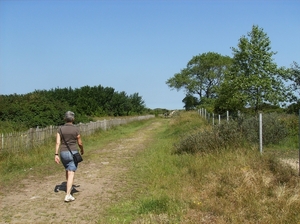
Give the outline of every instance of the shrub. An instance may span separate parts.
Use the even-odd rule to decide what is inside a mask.
[[[235,149],[245,145],[246,144],[259,144],[259,120],[257,116],[248,118],[240,117],[236,120],[232,120],[215,126],[209,130],[196,132],[196,133],[184,135],[179,142],[180,143],[175,144],[175,153],[190,153],[192,154],[200,152],[207,152],[218,151],[224,149]],[[288,136],[289,132],[287,125],[283,121],[279,115],[275,113],[263,115],[262,129],[263,131],[263,144],[265,145],[276,144]]]
[[[262,136],[263,144],[265,145],[276,144],[278,143],[286,137],[288,136],[288,129],[287,127],[282,120],[279,114],[275,113],[270,113],[272,114],[263,114],[262,119]],[[239,123],[244,137],[251,143],[257,144],[259,140],[259,120],[258,116],[254,116],[256,117],[245,118],[247,119],[241,118],[239,119]]]
[[[298,136],[299,130],[299,117],[295,115],[285,115],[280,118],[281,122],[285,125],[285,127],[288,129],[289,135],[294,136]]]
[[[243,136],[242,136],[238,126],[237,122],[233,121],[231,122],[222,124],[215,126],[210,130],[202,131],[182,137],[179,143],[175,144],[175,153],[179,154],[186,153],[192,153],[190,154],[218,151],[224,149],[240,147],[244,144]]]

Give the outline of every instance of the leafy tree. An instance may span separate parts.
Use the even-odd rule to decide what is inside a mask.
[[[186,68],[182,69],[180,73],[176,73],[173,77],[167,80],[166,83],[171,89],[175,89],[179,91],[180,89],[184,89],[188,97],[189,96],[198,95],[200,103],[202,102],[203,98],[215,98],[217,89],[222,82],[224,78],[224,73],[228,67],[231,63],[231,58],[227,56],[223,56],[217,53],[212,52],[208,52],[193,57],[188,63]]]
[[[113,96],[110,103],[109,110],[109,115],[112,116],[122,116],[127,114],[124,114],[128,105],[127,97],[125,92],[117,93],[119,92],[114,92]]]
[[[187,94],[185,98],[181,101],[185,104],[184,107],[186,111],[195,109],[198,104],[199,106],[199,102],[198,98],[194,97],[195,96],[189,95]]]
[[[295,92],[296,91],[298,90],[300,94],[300,67],[298,63],[294,61],[291,67],[290,72],[290,79],[292,82],[292,88]]]
[[[299,95],[300,93],[300,67],[298,63],[294,61],[289,71],[290,71],[290,75],[291,87],[293,91],[298,92]],[[289,113],[292,113],[299,114],[300,106],[300,99],[295,96],[294,95],[293,103],[288,106],[286,111]]]
[[[292,114],[299,114],[300,106],[300,101],[298,101],[296,102],[291,104],[286,108],[286,112]]]
[[[129,100],[131,105],[131,113],[134,114],[142,114],[145,109],[145,103],[141,96],[140,97],[138,93],[135,93],[129,96]],[[129,115],[128,113],[127,115]]]
[[[110,104],[112,100],[113,96],[115,92],[115,89],[111,87],[105,87],[105,88],[99,85],[97,88],[96,93],[96,98],[98,105],[99,106],[97,111],[99,115],[107,115],[109,112],[110,108]]]
[[[20,124],[19,127],[35,128],[36,126],[43,127],[51,125],[59,125],[63,123],[63,113],[68,110],[74,111],[76,115],[76,122],[88,122],[92,116],[105,116],[109,115],[116,116],[123,116],[133,114],[140,114],[145,111],[145,107],[144,102],[140,96],[136,93],[132,95],[128,96],[124,91],[119,93],[109,86],[105,88],[99,85],[94,87],[86,86],[74,90],[71,88],[65,88],[61,89],[57,88],[49,91],[43,90],[35,90],[34,92],[23,95],[0,95],[0,125],[8,130],[15,129],[17,131],[16,124]]]
[[[272,51],[271,50],[271,43],[267,35],[263,30],[263,29],[253,25],[251,33],[250,31],[247,36],[242,36],[239,40],[237,48],[231,48],[233,52],[233,63],[229,71],[226,75],[225,80],[219,91],[219,97],[215,105],[215,110],[218,111],[242,109],[246,107],[252,107],[256,113],[259,109],[265,103],[276,105],[287,100],[290,93],[289,89],[285,86],[283,81],[287,79],[287,70],[283,68],[278,68],[274,62],[272,57],[277,53]]]

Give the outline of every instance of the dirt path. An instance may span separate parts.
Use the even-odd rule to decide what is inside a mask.
[[[32,176],[29,178],[21,181],[19,189],[13,192],[6,192],[0,196],[0,223],[92,223],[96,223],[103,215],[103,209],[115,200],[122,196],[120,189],[125,180],[123,177],[126,172],[126,161],[131,160],[137,151],[142,150],[153,134],[153,129],[157,129],[162,123],[154,122],[148,127],[141,130],[134,134],[134,138],[120,139],[118,141],[110,143],[103,148],[90,151],[93,155],[80,164],[75,176],[75,187],[74,194],[76,201],[69,203],[64,203],[65,189],[65,182],[63,168],[61,172],[51,176],[47,176],[42,180]]]

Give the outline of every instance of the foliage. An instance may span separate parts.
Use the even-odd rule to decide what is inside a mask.
[[[111,201],[104,206],[99,203],[99,219],[93,221],[99,223],[232,223],[298,223],[300,219],[299,210],[300,204],[299,195],[300,185],[298,176],[294,170],[280,161],[280,155],[274,156],[274,150],[262,155],[249,147],[232,149],[200,154],[172,154],[174,143],[181,141],[179,137],[192,132],[196,129],[207,129],[207,124],[194,112],[181,112],[179,116],[169,119],[158,119],[131,123],[106,132],[99,132],[85,139],[86,151],[86,158],[92,163],[99,161],[99,154],[94,150],[100,148],[105,149],[111,142],[133,137],[138,132],[147,128],[152,122],[158,125],[147,133],[146,146],[136,154],[124,160],[115,157],[117,164],[128,172],[119,179],[112,179],[118,188],[116,192],[107,195]],[[0,163],[6,171],[5,175],[10,175],[11,179],[7,187],[18,185],[24,176],[33,176],[37,179],[52,175],[60,170],[60,166],[53,166],[53,152],[48,150],[53,143],[26,155],[10,155],[17,158],[3,157],[13,164]],[[104,195],[92,192],[94,199],[102,197]],[[7,178],[1,175],[1,182],[6,183]],[[13,165],[17,162],[28,162],[26,166],[21,164]],[[29,157],[36,157],[32,162]],[[23,156],[26,161],[22,161]]]
[[[6,133],[21,132],[28,129],[25,125],[17,122],[1,121],[0,120],[0,125],[2,133]]]
[[[180,73],[176,73],[173,77],[168,79],[166,83],[171,89],[175,89],[177,90],[184,89],[187,94],[187,97],[195,95],[195,94],[199,96],[199,102],[201,103],[203,98],[207,98],[211,99],[216,97],[216,91],[220,84],[224,78],[224,73],[228,67],[231,63],[231,58],[227,56],[223,56],[217,53],[212,52],[208,52],[193,57],[188,63],[186,68],[182,69]],[[184,102],[188,103],[191,102],[186,99]],[[186,107],[190,107],[187,104]]]
[[[77,89],[67,88],[59,89],[61,88],[52,89],[48,91],[44,90],[39,90],[23,95],[19,95],[15,94],[11,95],[0,95],[0,122],[11,122],[11,128],[15,122],[27,128],[36,127],[38,126],[43,127],[51,125],[59,125],[63,123],[63,116],[64,112],[70,110],[75,112],[76,116],[76,122],[88,122],[91,116],[118,116],[137,115],[142,114],[146,110],[144,102],[137,92],[129,96],[124,92],[118,92],[109,86],[105,88],[100,85],[95,87],[86,86]]]
[[[179,136],[194,132],[194,128],[204,129],[208,128],[202,120],[191,112],[186,112],[172,120],[163,120],[169,123],[164,126],[164,131],[158,129],[154,141],[135,158],[127,180],[129,185],[126,189],[130,189],[130,194],[122,197],[118,203],[111,206],[106,217],[114,217],[114,220],[100,220],[101,223],[224,223],[297,223],[300,217],[298,211],[300,204],[298,193],[299,189],[299,179],[295,171],[285,165],[277,158],[268,154],[261,155],[258,151],[250,148],[239,148],[233,147],[228,150],[198,154],[172,154],[172,143],[178,142]]]
[[[233,63],[226,75],[219,91],[219,97],[216,102],[215,107],[215,111],[236,110],[241,110],[246,107],[250,107],[257,112],[263,103],[270,103],[276,105],[287,100],[292,94],[289,88],[285,86],[283,81],[288,79],[288,70],[282,68],[278,68],[272,58],[276,53],[271,50],[271,42],[263,29],[253,25],[251,32],[248,33],[248,37],[243,36],[239,39],[238,48],[232,48],[233,54]]]
[[[286,108],[286,112],[290,114],[299,114],[300,108],[300,102],[299,100],[296,102],[291,104]]]
[[[298,63],[294,61],[291,67],[290,72],[290,76],[289,78],[292,82],[292,87],[294,91],[298,90],[299,92],[300,88],[300,67]]]
[[[218,125],[213,127],[214,128],[202,130],[197,132],[184,135],[179,142],[175,144],[174,151],[175,154],[191,153],[192,154],[201,153],[205,153],[218,152],[224,149],[235,148],[242,147],[244,143],[242,133],[239,128],[236,122],[231,121],[231,122]]]
[[[188,94],[182,101],[185,105],[184,107],[186,111],[195,109],[198,104],[199,106],[199,102],[198,98],[197,98],[192,95],[190,95]]]
[[[228,149],[232,149],[259,144],[259,120],[257,116],[251,117],[245,117],[241,116],[236,120],[231,120],[228,122],[224,122],[209,129],[202,130],[197,132],[184,135],[181,139],[175,146],[174,152],[179,154],[186,153],[196,154],[197,153],[204,153],[217,152]],[[288,126],[288,121],[284,122],[282,115],[275,113],[263,114],[262,131],[263,129],[262,140],[264,145],[277,144],[284,139],[290,134],[294,134],[294,127]]]
[[[284,114],[279,117],[280,120],[287,129],[288,130],[288,134],[293,137],[298,137],[299,133],[299,114],[298,116],[289,114]]]
[[[282,120],[283,116],[279,114],[275,113],[272,113],[268,114],[263,114],[262,117],[262,141],[264,145],[277,144],[284,139],[289,135],[289,130],[287,125]],[[259,136],[259,120],[258,116],[253,116],[255,117],[243,118],[241,117],[239,120],[239,125],[243,134],[243,135],[247,140],[248,141],[253,144],[258,144]]]

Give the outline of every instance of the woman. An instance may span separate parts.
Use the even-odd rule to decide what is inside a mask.
[[[66,141],[72,153],[78,153],[77,145],[79,146],[81,154],[84,154],[84,150],[79,130],[76,126],[73,125],[75,113],[69,111],[65,113],[65,125],[60,127],[58,130],[56,138],[55,161],[58,165],[61,161],[66,171],[67,187],[66,191],[65,202],[75,201],[75,198],[71,194],[74,178],[75,172],[77,169],[77,164],[74,163],[73,157],[65,143]],[[60,149],[60,157],[58,155]],[[61,138],[64,137],[65,141]]]

